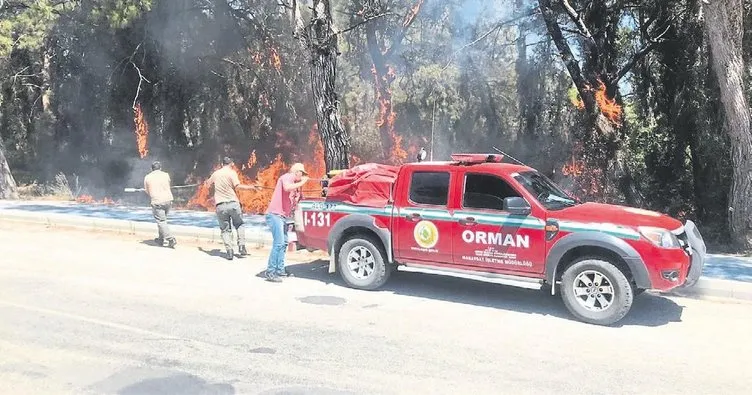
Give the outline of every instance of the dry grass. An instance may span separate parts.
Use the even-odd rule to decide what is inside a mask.
[[[33,183],[25,185],[19,185],[18,190],[20,199],[25,200],[44,200],[67,201],[75,200],[80,195],[81,191],[78,176],[74,174],[71,176],[72,184],[67,176],[61,172],[55,176],[54,181],[44,184],[40,184],[35,181]]]

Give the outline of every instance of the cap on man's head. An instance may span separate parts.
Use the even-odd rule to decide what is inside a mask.
[[[161,162],[159,161],[154,161],[151,166],[152,170],[158,170],[162,168]]]
[[[290,169],[291,172],[301,171],[304,175],[307,175],[308,174],[303,164],[301,163],[294,163]]]
[[[229,165],[233,163],[233,160],[229,157],[224,157],[222,160],[222,164],[225,165]]]

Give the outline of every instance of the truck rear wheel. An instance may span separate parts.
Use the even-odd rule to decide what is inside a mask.
[[[345,242],[341,247],[338,258],[338,270],[346,284],[350,287],[365,290],[374,290],[379,288],[385,284],[389,277],[391,272],[389,265],[386,264],[384,254],[381,248],[379,248],[377,243],[366,237],[356,237]]]
[[[578,260],[566,269],[562,276],[560,289],[563,301],[569,311],[580,320],[589,323],[599,325],[610,325],[619,321],[629,312],[633,301],[632,287],[627,277],[616,265],[600,258],[586,257]]]

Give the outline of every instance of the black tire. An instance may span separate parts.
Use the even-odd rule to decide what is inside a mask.
[[[575,317],[584,322],[599,325],[611,325],[621,320],[630,310],[634,297],[633,290],[629,280],[623,272],[613,263],[598,257],[585,257],[577,260],[563,272],[560,289],[563,301],[567,308]],[[609,289],[606,282],[601,282],[602,287],[596,287],[596,283],[588,281],[595,280],[595,274],[602,275],[611,287],[611,299],[607,295]],[[575,285],[583,291],[593,291],[592,295],[575,296]],[[584,304],[589,301],[595,304],[590,308]],[[605,309],[601,303],[601,300],[605,301]],[[583,280],[589,282],[587,285]]]
[[[385,255],[382,249],[377,242],[366,236],[357,236],[350,239],[343,244],[338,255],[338,270],[342,278],[347,285],[352,288],[364,290],[375,290],[383,286],[389,278],[391,273],[391,266],[386,263]],[[351,269],[348,263],[350,253],[357,250],[367,251],[373,258],[372,271],[364,277],[359,277],[358,270]],[[363,275],[367,272],[360,271]]]

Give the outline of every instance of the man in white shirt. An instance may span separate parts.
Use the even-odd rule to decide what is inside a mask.
[[[173,195],[171,191],[171,180],[169,174],[163,171],[160,161],[155,161],[152,165],[152,172],[146,175],[144,179],[144,190],[151,199],[151,204],[153,215],[158,227],[158,237],[154,240],[163,247],[165,239],[168,243],[168,247],[174,248],[176,244],[176,239],[170,232],[167,222],[167,216],[171,208],[173,200]]]

